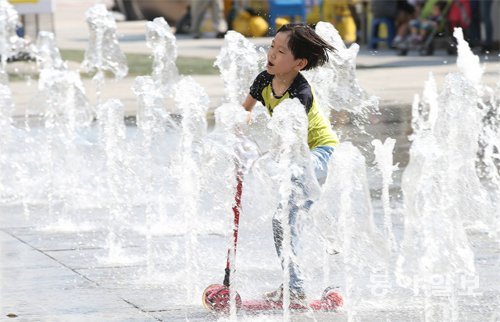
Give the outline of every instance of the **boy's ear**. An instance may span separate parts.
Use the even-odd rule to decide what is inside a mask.
[[[298,62],[296,66],[297,67],[299,71],[306,67],[308,63],[308,60],[305,58],[300,58],[299,57]]]

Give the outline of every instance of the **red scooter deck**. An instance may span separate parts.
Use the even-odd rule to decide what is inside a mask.
[[[206,308],[212,311],[223,313],[228,313],[230,305],[229,300],[229,290],[226,286],[218,284],[213,284],[206,288],[203,293],[202,302]],[[314,300],[305,305],[294,303],[290,304],[289,309],[296,311],[305,311],[309,310],[318,311],[336,311],[343,303],[342,297],[338,293],[333,291],[331,288],[327,288],[320,300]],[[237,293],[235,297],[236,306],[239,310],[252,311],[268,311],[283,310],[283,303],[265,300],[246,300],[242,301],[240,296]]]
[[[283,310],[283,303],[264,300],[244,300],[242,302],[241,309],[249,311],[262,311]],[[322,299],[320,300],[314,300],[308,303],[307,306],[295,303],[290,304],[289,309],[296,311],[304,311],[308,310],[319,311],[335,311],[338,307],[338,305],[333,305]]]

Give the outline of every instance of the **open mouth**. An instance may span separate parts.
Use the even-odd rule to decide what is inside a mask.
[[[273,67],[275,65],[269,61],[268,60],[268,64],[266,64],[270,67]]]

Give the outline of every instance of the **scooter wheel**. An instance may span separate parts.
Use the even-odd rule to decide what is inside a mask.
[[[223,285],[219,284],[212,284],[207,287],[204,291],[202,295],[202,302],[205,308],[211,311],[214,311],[218,313],[228,313],[230,308],[230,295],[229,288]],[[240,295],[236,292],[236,307],[240,308],[242,303]]]
[[[335,290],[336,288],[330,286],[325,289],[322,295],[322,301],[327,304],[327,307],[331,310],[335,310],[342,306],[343,304],[343,299],[341,295],[337,292]]]
[[[202,302],[205,308],[212,311],[221,312],[225,310],[225,308],[229,306],[229,290],[226,286],[219,284],[212,284],[207,287],[203,292],[202,297]]]

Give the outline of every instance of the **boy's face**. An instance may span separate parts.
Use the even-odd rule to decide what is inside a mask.
[[[305,65],[304,63],[305,59],[296,59],[291,51],[288,46],[288,41],[290,36],[290,32],[279,32],[272,41],[271,46],[268,51],[267,56],[268,61],[266,68],[267,72],[272,75],[282,75],[287,74],[291,72],[299,72]]]

